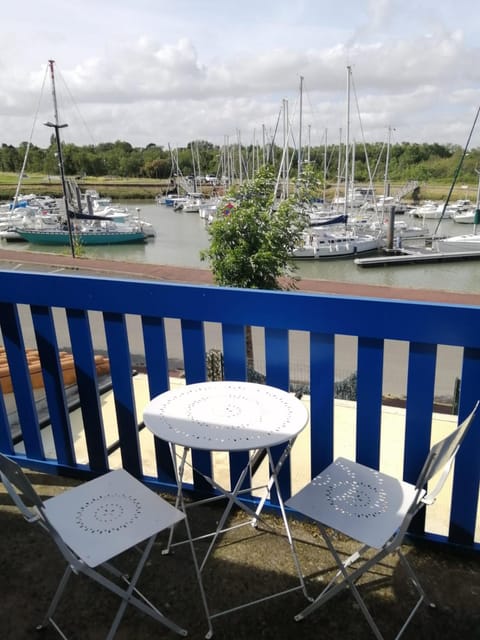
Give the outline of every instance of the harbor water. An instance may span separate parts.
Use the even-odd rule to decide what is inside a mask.
[[[187,213],[153,202],[140,201],[126,203],[130,212],[138,211],[140,217],[153,224],[156,231],[156,237],[150,239],[144,244],[85,247],[83,256],[120,261],[170,265],[208,269],[208,265],[200,260],[200,251],[208,247],[209,240],[204,220],[196,213]],[[302,278],[353,283],[387,285],[387,286],[475,293],[480,292],[480,260],[475,260],[440,263],[387,266],[366,269],[356,265],[352,258],[341,259],[297,261],[297,275]],[[2,242],[3,249],[39,252],[66,253],[66,247],[48,247],[23,243]],[[441,222],[437,235],[459,235],[473,232],[471,225],[459,224],[447,219]],[[436,229],[438,220],[426,220],[427,224],[432,231]],[[412,224],[419,224],[419,219],[411,219]]]

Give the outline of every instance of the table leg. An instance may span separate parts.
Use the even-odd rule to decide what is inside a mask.
[[[208,630],[205,636],[207,640],[211,638],[213,634],[212,619],[209,609],[201,573],[195,549],[190,526],[183,495],[183,478],[186,460],[189,450],[188,448],[184,448],[180,460],[180,464],[177,465],[177,455],[175,445],[170,444],[171,453],[174,467],[177,485],[177,493],[175,503],[175,507],[180,509],[185,515],[184,521],[188,540],[190,547],[199,589],[206,618],[207,618]],[[169,553],[171,547],[174,530],[174,525],[170,530],[166,549],[163,550],[163,554]]]
[[[246,505],[240,502],[238,498],[241,486],[243,485],[245,478],[250,469],[252,462],[250,459],[249,461],[245,466],[237,481],[233,491],[227,491],[221,487],[211,479],[207,478],[208,480],[228,498],[228,503],[218,524],[206,553],[201,564],[200,569],[202,571],[209,556],[220,533],[224,530],[224,526],[234,504],[236,504],[250,515],[257,516],[257,514]],[[257,451],[255,455],[260,454],[261,453]]]
[[[186,460],[189,450],[188,448],[183,448],[183,452],[178,465],[177,460],[176,446],[170,442],[170,451],[172,459],[177,487],[177,491],[175,503],[175,507],[181,509],[185,515],[185,520],[187,520],[187,516],[184,503],[182,487],[183,485],[183,478]],[[163,554],[169,554],[172,543],[175,526],[172,526],[170,530],[166,548],[163,550]]]
[[[278,481],[278,474],[281,467],[293,444],[291,441],[288,446],[288,451],[284,451],[276,466],[275,464],[269,448],[268,450],[268,454],[272,483],[269,482],[271,488],[274,483],[276,490],[279,504],[288,541],[290,546],[291,552],[299,579],[302,590],[306,598],[309,598],[306,587],[303,574],[296,551],[291,532],[286,513],[283,499]]]

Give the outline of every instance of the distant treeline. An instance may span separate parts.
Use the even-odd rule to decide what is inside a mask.
[[[220,177],[225,175],[232,179],[244,178],[252,175],[259,166],[269,162],[279,167],[283,157],[287,158],[291,176],[297,174],[299,165],[297,152],[292,148],[285,154],[280,146],[238,146],[220,147],[203,140],[191,141],[185,148],[171,149],[151,143],[144,148],[135,147],[124,141],[83,146],[66,143],[61,144],[66,175],[78,176],[167,179],[175,174],[202,176],[208,175]],[[461,146],[451,145],[401,142],[388,146],[383,143],[368,143],[363,146],[357,145],[354,150],[355,162],[349,157],[350,170],[355,181],[360,183],[381,182],[387,174],[390,181],[450,182],[457,173],[461,163],[458,180],[475,184],[478,179],[477,171],[480,167],[480,148],[472,149],[465,155]],[[58,163],[56,142],[53,136],[47,149],[23,143],[18,147],[2,144],[0,151],[0,172],[20,172],[27,154],[26,173],[58,175]],[[318,147],[302,149],[301,163],[307,162],[318,171],[319,180],[332,184],[342,175],[345,159],[345,149],[331,144],[328,148]]]

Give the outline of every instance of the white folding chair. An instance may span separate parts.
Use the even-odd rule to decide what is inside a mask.
[[[445,438],[432,447],[415,485],[402,481],[373,469],[343,458],[338,458],[286,503],[289,508],[315,521],[339,569],[337,573],[317,597],[294,618],[299,622],[345,588],[349,587],[377,639],[383,640],[383,636],[373,619],[355,583],[360,578],[375,565],[391,553],[396,553],[420,595],[396,637],[400,637],[423,601],[430,606],[435,606],[428,598],[412,568],[401,549],[402,542],[413,517],[423,507],[434,502],[447,477],[457,451],[471,424],[479,405],[480,400],[463,423]],[[332,541],[332,536],[327,529],[342,533],[362,544],[347,560],[342,560]],[[427,485],[436,475],[436,481],[430,490]]]
[[[45,617],[37,629],[41,629],[50,623],[64,640],[67,638],[53,617],[71,574],[84,574],[118,596],[121,602],[107,636],[107,640],[114,637],[127,606],[131,605],[184,637],[188,632],[167,617],[135,587],[152,548],[158,533],[173,526],[185,517],[181,511],[175,508],[124,470],[116,470],[43,501],[17,463],[0,453],[0,477],[11,497],[28,522],[37,522],[50,534],[67,562],[67,566]],[[144,548],[139,549],[140,559],[130,578],[109,562],[120,554],[145,542]]]

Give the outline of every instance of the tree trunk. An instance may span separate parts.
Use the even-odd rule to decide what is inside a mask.
[[[247,368],[250,372],[254,370],[254,362],[253,343],[252,328],[249,324],[247,327],[246,325],[245,342],[246,346]]]

